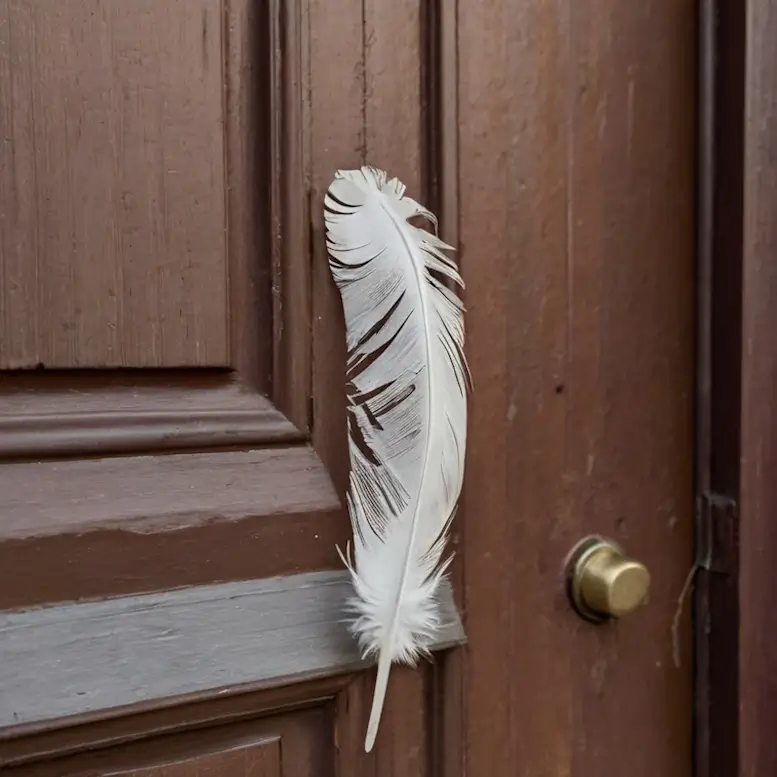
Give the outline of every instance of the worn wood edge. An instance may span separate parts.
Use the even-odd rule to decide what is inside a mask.
[[[0,611],[62,602],[102,599],[107,596],[126,596],[191,586],[222,583],[339,568],[335,545],[347,539],[348,523],[328,473],[310,446],[252,450],[4,464],[0,473]]]
[[[696,299],[695,482],[695,541],[698,550],[702,538],[708,531],[704,494],[710,493],[711,473],[712,376],[712,320],[714,239],[715,123],[716,13],[713,0],[700,0],[698,8],[697,59],[697,201]],[[710,736],[709,714],[710,708],[710,658],[706,622],[709,612],[709,583],[703,570],[697,569],[693,589],[694,691],[694,773],[696,777],[705,777],[709,774]]]
[[[744,114],[732,116],[743,129],[743,169],[741,366],[740,379],[741,393],[739,525],[738,612],[737,642],[739,678],[736,709],[730,711],[738,717],[736,733],[729,724],[729,736],[738,740],[737,774],[747,777],[777,774],[777,739],[774,735],[774,722],[777,717],[777,686],[774,675],[777,616],[773,598],[777,583],[777,396],[777,223],[777,58],[774,53],[777,36],[777,8],[767,0],[749,0],[744,11]]]
[[[0,418],[0,459],[114,454],[211,447],[286,443],[302,441],[304,435],[274,407],[253,411],[238,410],[162,411],[151,410],[125,413],[76,413],[56,416],[46,415],[30,415]]]
[[[458,79],[457,0],[433,0],[424,5],[422,20],[424,48],[422,63],[422,85],[423,101],[422,134],[424,169],[424,196],[438,218],[442,238],[449,244],[457,248],[459,237],[458,99]]]
[[[229,310],[231,366],[245,383],[261,394],[271,394],[271,374],[273,353],[268,201],[270,185],[266,156],[267,137],[265,96],[267,43],[263,36],[264,6],[245,0],[229,0],[222,3],[221,28],[224,84],[223,97],[227,210],[225,235],[228,257]]]
[[[329,476],[315,452],[308,445],[240,451],[57,461],[10,463],[0,468],[0,507],[3,517],[0,527],[0,541],[114,529],[134,533],[156,533],[224,521],[234,522],[248,517],[339,510],[340,503]],[[116,489],[106,492],[104,482],[116,483]]]
[[[116,530],[93,531],[75,535],[57,535],[0,543],[0,610],[18,610],[64,602],[83,601],[142,594],[190,586],[214,584],[341,568],[335,547],[344,545],[348,538],[348,526],[341,509],[290,514],[263,515],[163,532],[142,534]]]
[[[714,502],[740,504],[742,374],[742,293],[743,195],[746,10],[744,5],[707,0],[702,4],[700,109],[707,124],[713,120],[713,128],[700,123],[700,161],[699,238],[697,267],[699,331],[697,346],[697,516],[697,539],[702,553],[694,587],[695,690],[695,774],[699,777],[737,773],[739,757],[739,603],[737,594],[739,541],[739,520],[728,523],[727,513],[716,508]],[[718,536],[726,537],[724,542],[713,541]]]
[[[254,777],[282,777],[281,742],[286,754],[291,750],[290,721],[298,721],[304,726],[315,729],[320,741],[326,730],[321,727],[326,711],[314,708],[267,720],[248,720],[236,721],[227,726],[218,726],[173,732],[169,735],[128,742],[120,747],[90,749],[54,755],[54,762],[37,764],[22,770],[25,774],[80,777],[131,777],[170,777],[182,775],[201,777],[223,775],[250,775]],[[285,756],[284,765],[298,761],[296,749]]]
[[[0,373],[0,459],[40,458],[166,451],[219,446],[269,444],[303,441],[304,435],[267,398],[242,388],[229,373],[191,370],[167,371],[157,374],[143,371],[137,374],[124,372],[93,375],[77,370],[72,376],[65,371],[18,374]]]
[[[459,111],[458,0],[433,0],[424,6],[423,26],[424,54],[422,58],[424,95],[423,133],[425,170],[424,194],[439,219],[441,237],[455,248],[459,248]],[[427,767],[429,774],[438,777],[455,777],[465,772],[465,693],[464,682],[465,656],[462,650],[452,650],[444,655],[429,671],[425,698],[428,733]],[[463,555],[457,554],[450,573],[458,590],[463,590]],[[453,531],[462,537],[465,528],[463,523],[454,524]]]
[[[347,571],[304,573],[283,578],[198,587],[174,591],[0,614],[0,740],[13,739],[43,730],[197,701],[216,690],[216,698],[274,688],[350,673],[373,664],[361,658],[344,622],[344,605],[352,589]],[[444,625],[430,650],[437,651],[463,644],[466,636],[448,584],[441,589],[440,602]]]
[[[306,42],[302,21],[302,0],[270,0],[265,11],[269,14],[270,100],[270,199],[274,351],[273,374],[273,395],[282,410],[298,428],[308,430],[310,426],[312,352],[309,202],[305,147],[303,75]]]
[[[220,727],[263,716],[318,706],[330,701],[353,680],[353,674],[336,674],[328,677],[299,682],[293,685],[266,688],[256,685],[218,696],[207,693],[187,697],[156,706],[140,705],[115,711],[96,720],[86,716],[51,722],[48,726],[20,728],[20,734],[4,738],[5,734],[0,731],[0,768],[71,755],[84,751],[116,746],[157,737],[215,726]]]
[[[85,754],[78,764],[70,760],[61,763],[64,770],[71,773],[88,772],[106,774],[105,769],[110,769],[114,777],[156,777],[160,775],[203,775],[234,774],[236,769],[245,774],[267,777],[283,777],[281,754],[282,734],[260,734],[252,729],[251,723],[243,722],[227,729],[192,732],[179,736],[167,737],[162,741],[144,742],[137,746],[124,748],[121,755],[103,752]]]
[[[247,723],[256,729],[265,726],[273,727],[273,718],[260,722],[259,716],[293,713],[326,705],[352,680],[353,675],[335,675],[326,678],[268,690],[254,689],[224,698],[210,697],[195,701],[187,700],[180,706],[161,707],[145,711],[123,712],[119,716],[73,724],[7,740],[0,739],[0,768],[25,765],[32,762],[63,758],[88,751],[92,752],[140,742],[144,748],[149,740],[168,743],[168,736],[207,735],[207,730],[217,731]]]

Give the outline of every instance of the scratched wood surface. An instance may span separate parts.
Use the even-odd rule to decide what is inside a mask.
[[[200,0],[189,6],[145,0],[130,6],[98,0],[64,0],[53,14],[48,3],[30,0],[0,5],[0,119],[2,179],[0,183],[0,368],[223,366],[229,363],[225,229],[224,149],[221,122],[220,0]]]
[[[678,605],[693,562],[693,408],[695,3],[690,0],[650,0],[638,4],[607,0],[531,0],[517,4],[490,0],[459,4],[459,61],[460,237],[468,313],[469,351],[475,386],[463,507],[463,605],[468,638],[463,685],[466,772],[486,775],[505,762],[504,774],[593,776],[686,777],[692,770],[692,677],[689,602]],[[563,559],[577,542],[591,532],[613,537],[653,571],[650,606],[620,623],[597,628],[580,621],[569,609],[562,578]]]
[[[241,687],[283,685],[360,669],[366,664],[342,622],[345,603],[351,591],[348,573],[340,571],[302,574],[264,580],[182,589],[174,592],[121,598],[13,613],[0,613],[0,729],[86,715],[96,716],[140,704],[163,704],[164,700],[210,691],[218,693]],[[463,630],[448,587],[441,590],[442,626],[431,648],[439,650],[464,642]]]
[[[193,176],[222,165],[226,180],[228,368],[167,383],[172,362],[146,375],[157,395],[134,409],[147,431],[167,397],[200,424],[217,393],[223,413],[237,395],[263,396],[299,435],[295,440],[233,441],[204,434],[188,453],[164,446],[170,435],[158,435],[145,451],[112,449],[105,459],[92,458],[96,437],[70,424],[70,450],[6,460],[13,483],[13,526],[35,530],[0,544],[8,607],[50,604],[59,597],[125,596],[147,591],[161,607],[116,615],[131,628],[137,657],[111,663],[104,659],[111,640],[94,621],[67,621],[13,652],[28,673],[40,672],[26,720],[39,716],[36,731],[8,733],[3,745],[13,777],[69,777],[174,768],[173,750],[190,760],[191,771],[232,767],[229,753],[241,736],[280,736],[283,774],[364,777],[495,775],[620,777],[625,762],[635,777],[687,777],[691,767],[690,622],[681,594],[692,566],[693,182],[695,4],[692,0],[480,1],[309,0],[261,4],[233,0],[221,18],[222,62],[208,55],[209,79],[216,70],[225,159],[202,158]],[[298,589],[286,610],[275,595],[262,595],[248,615],[220,600],[203,600],[201,585],[263,586],[252,577],[314,573],[338,563],[333,546],[349,534],[343,503],[347,472],[342,313],[326,262],[321,199],[335,171],[368,162],[386,168],[441,215],[442,237],[456,244],[466,284],[468,352],[474,378],[465,490],[452,541],[454,589],[468,644],[435,657],[434,665],[394,672],[375,752],[363,753],[363,735],[375,674],[341,658],[350,646],[328,600]],[[595,628],[575,618],[564,595],[562,567],[573,544],[594,531],[613,536],[654,572],[650,607],[621,623]],[[44,662],[47,647],[69,658],[89,701],[90,669],[101,667],[114,702],[100,697],[80,724],[62,729],[47,716],[44,679],[58,687],[54,661]],[[42,370],[18,378],[28,414],[77,416],[111,404],[100,377],[76,400],[68,375]],[[183,46],[179,77],[193,80],[204,69],[202,28],[197,6],[165,0],[154,12],[160,22],[146,46],[169,34],[171,54]],[[24,494],[47,493],[40,472],[67,497],[24,514]],[[110,709],[140,691],[148,708],[112,719]],[[55,618],[61,607],[122,607],[120,599],[67,605],[17,617]],[[180,659],[158,635],[168,627],[182,635]],[[195,228],[210,233],[224,219],[220,204]],[[92,636],[93,652],[78,648],[73,622]],[[164,311],[148,308],[146,330],[157,333]],[[133,414],[127,413],[113,439],[131,438]],[[196,295],[222,292],[208,274]],[[161,623],[168,602],[181,603],[177,617]],[[208,270],[214,277],[224,254],[214,250]],[[78,694],[60,694],[58,703],[85,703]],[[122,373],[119,397],[137,385]],[[41,22],[68,28],[66,15]],[[215,97],[205,88],[191,107]],[[58,411],[56,391],[70,396]],[[11,542],[30,539],[25,554]],[[9,53],[0,45],[0,74]],[[38,569],[29,584],[20,573]]]
[[[738,714],[739,775],[751,777],[777,772],[777,740],[771,735],[777,711],[777,684],[773,670],[777,641],[777,615],[773,598],[777,561],[777,361],[777,223],[774,218],[777,206],[777,69],[773,42],[777,33],[777,13],[770,3],[760,1],[748,4],[746,23],[746,75],[744,106],[744,145],[742,265],[741,478],[739,593],[739,666],[738,709],[720,710],[724,722]],[[731,619],[724,623],[733,628]]]

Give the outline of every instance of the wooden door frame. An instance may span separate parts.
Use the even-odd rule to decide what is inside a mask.
[[[768,0],[700,0],[698,324],[697,511],[700,568],[696,588],[696,772],[699,777],[744,777],[777,774],[777,741],[772,732],[777,715],[777,688],[772,670],[777,651],[777,617],[771,596],[777,585],[777,276],[777,62],[773,55],[773,42],[777,37],[777,13]]]

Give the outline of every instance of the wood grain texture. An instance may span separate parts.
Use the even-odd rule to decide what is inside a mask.
[[[324,572],[258,581],[186,589],[160,594],[122,598],[0,615],[0,697],[0,728],[40,726],[48,721],[89,716],[114,716],[118,710],[139,705],[165,706],[171,700],[206,691],[234,693],[249,686],[272,687],[350,671],[365,665],[342,621],[345,602],[352,590],[347,572]],[[444,626],[433,646],[436,651],[462,642],[465,636],[448,587],[440,594]],[[406,691],[418,684],[405,677]],[[414,735],[423,738],[423,729]]]
[[[309,448],[295,447],[250,451],[6,464],[0,468],[0,491],[3,507],[0,529],[0,606],[7,608],[88,597],[123,594],[219,581],[261,577],[340,566],[334,546],[346,538],[341,507],[329,478],[316,455]],[[41,573],[28,575],[33,567]]]
[[[695,447],[696,533],[697,556],[709,558],[710,553],[703,548],[704,538],[710,536],[712,511],[708,495],[712,494],[712,431],[714,424],[712,407],[713,385],[713,349],[714,285],[715,191],[715,164],[717,133],[715,124],[718,21],[716,3],[712,0],[703,0],[698,4],[697,155],[697,203],[696,342]],[[694,774],[700,777],[710,772],[711,651],[707,634],[711,587],[709,571],[704,569],[707,564],[697,569],[693,585],[694,681]]]
[[[458,89],[459,85],[456,0],[430,0],[421,6],[421,71],[422,79],[421,102],[421,148],[424,201],[437,216],[441,231],[449,245],[458,246],[459,206],[458,193]]]
[[[364,71],[363,134],[365,160],[399,178],[407,187],[409,196],[422,200],[426,166],[431,160],[422,158],[423,137],[422,119],[427,118],[421,104],[422,74],[426,67],[426,52],[422,50],[422,4],[420,0],[398,0],[390,5],[380,0],[367,0],[364,4]],[[426,686],[424,673],[392,672],[391,689],[387,694],[374,756],[363,754],[364,734],[374,687],[374,672],[355,681],[347,690],[351,726],[342,733],[348,736],[341,751],[341,771],[357,777],[363,774],[421,777],[428,771],[427,751],[428,729],[426,723]]]
[[[625,758],[632,775],[687,775],[691,768],[691,674],[687,609],[678,613],[678,600],[692,566],[693,208],[694,3],[662,0],[636,5],[611,2],[528,2],[516,7],[498,1],[459,6],[460,235],[466,291],[468,344],[475,385],[463,506],[464,606],[468,640],[464,694],[466,771],[475,774],[493,772],[495,754],[517,774],[620,775]],[[592,532],[615,537],[654,571],[650,608],[623,623],[597,628],[577,620],[565,598],[562,573],[565,557],[576,542]]]
[[[311,422],[311,354],[310,321],[311,301],[309,221],[307,187],[309,176],[309,149],[306,144],[307,110],[305,71],[307,65],[307,38],[304,33],[303,7],[307,4],[294,0],[271,0],[265,14],[269,27],[269,85],[267,107],[270,127],[269,144],[270,168],[270,249],[272,260],[272,296],[274,328],[273,395],[279,406],[299,428],[307,430]]]
[[[581,712],[584,719],[598,719],[591,736],[600,745],[579,756],[586,769],[604,775],[613,765],[601,740],[618,725],[623,730],[612,746],[653,758],[651,773],[686,775],[692,769],[692,623],[688,581],[695,571],[693,510],[694,276],[695,53],[689,43],[696,36],[696,4],[661,2],[636,10],[604,3],[588,12],[572,4],[573,56],[582,63],[575,86],[580,96],[575,104],[570,217],[572,268],[569,272],[568,397],[566,447],[569,516],[577,510],[583,529],[616,537],[654,571],[649,610],[612,634],[589,634],[579,655],[587,655],[589,669]],[[650,688],[634,695],[633,707],[607,701],[609,692],[652,673]],[[671,84],[656,89],[655,72],[664,67]],[[650,123],[657,115],[672,116],[672,121]],[[594,298],[602,301],[598,307],[587,303]]]
[[[40,374],[13,373],[0,380],[0,459],[49,458],[67,455],[85,455],[138,452],[303,441],[303,434],[266,398],[244,389],[228,374],[181,370],[167,371],[121,373],[116,371],[77,373],[68,371]]]
[[[310,6],[311,115],[314,246],[314,443],[341,494],[348,480],[344,409],[345,341],[340,300],[328,270],[323,223],[323,196],[337,168],[354,168],[366,163],[379,167],[406,183],[410,196],[422,199],[432,157],[422,158],[429,114],[422,102],[422,78],[437,49],[427,50],[422,41],[425,31],[420,0],[402,0],[396,3],[341,1],[334,5],[313,0]],[[392,676],[376,750],[367,756],[363,751],[364,733],[374,681],[372,673],[355,678],[338,700],[338,772],[343,775],[427,775],[430,763],[426,696],[429,689],[423,673],[399,672]]]
[[[0,204],[2,214],[0,368],[213,366],[229,364],[226,305],[227,283],[220,35],[221,0],[160,4],[149,0],[129,5],[108,0],[65,0],[53,14],[47,2],[4,3],[0,15],[0,91],[3,169]]]
[[[421,140],[423,167],[423,187],[425,201],[439,219],[440,234],[447,243],[459,249],[460,204],[459,199],[459,136],[458,99],[460,79],[458,49],[458,4],[456,0],[435,0],[422,4],[421,72],[423,78]],[[465,752],[466,709],[464,705],[465,657],[463,648],[441,654],[425,678],[425,717],[427,736],[425,743],[428,773],[442,777],[454,777],[466,773]],[[463,599],[465,566],[462,551],[466,523],[462,516],[452,525],[451,546],[456,552],[449,572],[455,600],[461,611]]]
[[[774,220],[777,209],[777,69],[773,46],[777,35],[777,11],[771,3],[756,0],[747,4],[746,31],[747,50],[744,119],[744,210],[742,263],[743,271],[741,392],[742,396],[739,597],[739,776],[750,777],[777,772],[777,743],[772,732],[777,709],[777,680],[773,669],[777,637],[777,614],[772,596],[777,582],[777,343],[777,225]]]
[[[312,439],[314,447],[331,476],[338,494],[344,495],[348,481],[347,431],[345,395],[345,372],[346,350],[342,305],[328,266],[323,204],[325,193],[338,169],[352,169],[364,163],[363,97],[365,85],[361,0],[310,0],[308,14],[310,35],[309,44],[311,181],[310,185],[312,245],[312,312],[313,357],[312,396],[314,424]]]
[[[369,716],[374,686],[372,672],[369,680],[355,679],[337,696],[334,717],[336,745],[336,773],[342,777],[380,777],[393,774],[409,777],[423,777],[430,774],[428,755],[430,722],[427,717],[427,706],[423,704],[428,666],[416,671],[406,667],[395,667],[392,671],[386,699],[386,705],[374,751],[368,755],[364,751],[365,726]]]
[[[224,56],[224,111],[225,162],[227,179],[227,243],[229,254],[229,284],[228,317],[230,331],[231,365],[243,385],[259,393],[271,394],[275,321],[272,302],[273,275],[270,213],[272,172],[268,151],[272,138],[267,105],[270,98],[269,57],[277,45],[266,22],[267,10],[248,0],[231,0],[221,3],[223,10],[221,33]]]
[[[312,365],[313,445],[331,476],[338,495],[344,497],[348,482],[347,430],[345,395],[345,333],[341,301],[329,271],[323,208],[324,195],[337,169],[351,169],[365,163],[364,137],[364,96],[366,87],[364,59],[362,0],[310,0],[307,4],[309,64],[309,134],[311,154],[310,209],[312,243],[311,256],[313,361]],[[336,749],[340,748],[340,720],[335,735]],[[361,677],[352,680],[362,690],[366,681]],[[346,519],[345,531],[350,534],[351,528]]]
[[[203,730],[229,731],[234,723],[249,720],[255,729],[276,733],[271,726],[280,712],[328,706],[353,677],[349,674],[336,674],[288,685],[270,687],[254,686],[237,690],[234,694],[216,694],[206,691],[171,700],[166,706],[136,705],[131,714],[99,718],[87,715],[82,719],[68,719],[69,726],[61,727],[56,720],[39,725],[0,729],[0,763],[4,768],[95,750],[106,751],[140,741],[145,751],[152,750],[157,742],[169,742],[169,735],[193,730],[202,736]],[[306,717],[295,712],[296,719]]]
[[[188,757],[178,760],[164,759],[164,763],[148,766],[106,771],[101,774],[107,777],[282,777],[280,740],[276,738],[253,744],[243,744],[216,752]]]
[[[261,719],[255,716],[247,720],[128,744],[119,748],[88,751],[70,756],[38,761],[4,769],[4,773],[19,777],[115,777],[138,774],[147,777],[160,774],[157,770],[173,769],[175,777],[275,777],[279,772],[286,777],[305,777],[312,774],[333,777],[333,756],[331,740],[331,715],[327,706],[320,704],[311,708]]]
[[[58,534],[67,529],[75,533],[116,528],[138,533],[178,529],[215,520],[229,521],[260,514],[289,514],[337,509],[339,504],[328,477],[313,451],[305,446],[244,452],[169,455],[161,457],[113,458],[37,463],[8,464],[0,468],[0,487],[4,500],[3,522],[0,531],[6,540]],[[116,483],[112,492],[104,490],[111,482]]]
[[[368,756],[361,751],[374,674],[353,663],[317,670],[324,648],[297,632],[293,648],[311,652],[312,674],[278,679],[284,660],[304,665],[270,620],[257,625],[220,601],[192,603],[185,621],[183,651],[165,654],[166,643],[135,630],[143,660],[126,661],[112,692],[129,694],[182,677],[200,684],[179,695],[113,708],[83,710],[81,725],[51,730],[52,719],[0,732],[0,754],[14,777],[68,777],[154,765],[172,757],[172,730],[186,753],[228,751],[234,730],[281,737],[284,772],[304,776],[619,775],[625,762],[636,777],[687,777],[691,753],[689,627],[677,601],[691,564],[692,210],[693,10],[691,0],[653,0],[638,6],[607,0],[532,0],[522,3],[401,0],[394,9],[373,0],[312,0],[293,6],[229,2],[224,34],[228,79],[227,175],[236,170],[247,206],[228,223],[248,225],[239,249],[246,271],[230,268],[230,289],[245,317],[233,319],[233,353],[273,334],[285,308],[283,264],[290,245],[308,246],[313,267],[294,266],[309,288],[293,287],[297,306],[309,303],[291,341],[300,360],[312,354],[312,376],[288,404],[283,397],[300,363],[259,355],[235,362],[240,379],[256,393],[271,383],[274,404],[303,432],[312,429],[311,467],[237,466],[229,458],[259,454],[231,452],[182,456],[166,498],[149,497],[146,484],[165,485],[167,456],[154,457],[125,479],[126,458],[78,464],[101,469],[99,487],[149,531],[81,531],[77,510],[111,523],[107,498],[76,499],[74,486],[63,482],[74,537],[38,536],[26,549],[8,542],[0,571],[12,583],[44,558],[47,574],[35,576],[37,603],[77,590],[84,596],[112,593],[323,568],[338,563],[332,545],[350,532],[340,501],[347,481],[343,328],[340,302],[327,266],[321,201],[336,169],[371,162],[397,174],[442,216],[444,239],[461,242],[468,312],[468,352],[475,376],[465,494],[455,526],[455,575],[470,642],[419,671],[395,671],[377,748]],[[620,624],[596,628],[574,618],[565,599],[561,571],[566,554],[579,539],[593,531],[613,535],[654,571],[655,589],[650,608]],[[39,637],[75,659],[86,684],[111,633],[101,631],[75,651],[77,621],[66,619],[63,642]],[[288,244],[276,231],[308,211],[289,194],[300,179],[308,183],[310,232]],[[302,99],[298,114],[261,125],[270,82],[277,106]],[[171,629],[170,619],[153,610],[132,612],[157,636]],[[305,599],[312,628],[336,628],[319,602]],[[275,170],[271,192],[249,191],[253,172]],[[250,263],[252,239],[269,250],[272,266]],[[17,685],[16,697],[45,709],[39,685],[28,700]],[[145,498],[165,516],[158,526],[141,506]],[[0,590],[18,604],[32,601],[7,584]],[[235,491],[218,478],[233,469],[241,475]],[[273,661],[273,680],[256,680],[256,671]],[[306,706],[283,716],[256,719],[275,709]],[[194,526],[176,514],[178,503],[192,512]],[[37,659],[54,683],[55,664]],[[146,661],[155,672],[131,672]],[[270,511],[255,516],[254,499]],[[229,693],[216,692],[226,674]],[[312,398],[312,425],[303,405]]]
[[[715,124],[703,128],[709,145],[708,133],[713,133],[713,169],[699,182],[713,185],[713,192],[704,192],[702,201],[711,199],[711,235],[700,235],[698,294],[708,296],[708,303],[699,305],[699,315],[708,314],[700,323],[698,375],[701,381],[697,399],[700,435],[708,429],[709,440],[700,439],[697,447],[700,530],[699,539],[721,537],[725,542],[709,542],[702,548],[704,568],[698,571],[695,583],[696,643],[696,774],[700,776],[737,774],[739,766],[739,665],[738,519],[741,459],[742,290],[744,119],[745,102],[746,4],[726,2],[708,9],[707,58],[715,64],[703,73],[703,80],[712,81],[713,94],[703,94],[707,117],[712,110]]]
[[[181,14],[202,33],[194,54],[185,35],[176,43],[205,64],[217,89],[198,94],[216,114],[217,148],[201,155],[204,168],[217,164],[224,169],[198,172],[220,204],[197,216],[198,228],[215,231],[224,245],[216,255],[204,243],[196,250],[209,250],[208,272],[221,272],[226,291],[203,277],[188,292],[187,302],[201,314],[201,324],[211,335],[221,337],[209,311],[217,310],[222,334],[229,329],[228,359],[191,362],[195,366],[218,364],[232,371],[135,372],[131,377],[103,370],[47,370],[0,375],[0,388],[7,400],[2,410],[11,428],[0,443],[7,456],[42,456],[165,450],[186,447],[255,444],[304,437],[310,425],[310,298],[305,136],[303,131],[305,50],[300,5],[280,2],[261,10],[246,0],[235,0],[223,8],[176,7],[172,14]],[[75,35],[72,45],[85,59],[80,68],[87,69],[90,42],[76,35],[88,10],[72,8],[57,18],[63,35]],[[128,287],[126,292],[150,303],[144,325],[170,340],[160,322],[176,323],[169,310],[154,301],[144,276],[143,295]],[[192,387],[184,403],[191,414],[188,419],[158,417],[159,408],[180,398],[170,387],[184,382]],[[152,354],[147,362],[83,362],[80,344],[78,361],[59,366],[128,366],[181,367],[178,360]],[[219,381],[232,384],[228,401],[236,406],[213,408],[214,393],[197,399],[197,391]],[[80,104],[85,111],[95,100],[75,62],[62,62],[63,79],[74,79],[86,90]],[[128,397],[104,389],[115,382],[154,384],[157,390]],[[175,271],[169,260],[144,248],[145,274]],[[156,185],[147,177],[157,174],[155,157],[132,172],[139,185]],[[127,38],[133,30],[132,12],[145,19],[152,12],[143,6],[119,15]],[[42,300],[21,287],[14,294],[35,316]],[[155,58],[147,55],[132,67],[150,70],[146,78],[156,78]],[[125,130],[110,99],[104,107],[118,134]],[[95,2],[109,28],[116,16],[109,2]],[[13,320],[0,318],[2,332],[23,332],[15,312]],[[60,255],[63,272],[78,271],[78,256]],[[109,165],[103,170],[107,185],[113,186],[123,173]],[[65,163],[80,168],[85,162],[75,151],[66,148]],[[124,334],[110,323],[112,349],[119,352]],[[140,128],[160,117],[146,108],[136,119]],[[94,284],[85,289],[99,300],[107,299],[104,289]],[[247,402],[260,414],[237,417],[230,410],[243,410]],[[125,419],[119,403],[127,399],[137,413]],[[8,52],[20,29],[7,25]],[[190,327],[183,332],[188,349],[198,334]],[[141,337],[135,345],[143,350],[142,332],[128,319],[126,326]],[[92,150],[100,162],[108,151],[92,143]],[[179,219],[169,228],[183,234],[187,224]],[[103,407],[112,402],[112,417],[98,417]],[[79,407],[75,417],[61,418],[75,404]],[[42,143],[32,137],[30,151],[36,153]],[[62,412],[51,408],[58,395],[62,400]],[[24,420],[15,418],[21,404],[26,406]],[[40,361],[25,366],[49,367],[58,365]],[[171,189],[177,207],[186,202]],[[158,9],[157,15],[166,19],[171,9]],[[260,395],[269,395],[275,412]],[[142,45],[159,48],[153,38]],[[83,425],[84,412],[94,417]],[[161,25],[175,30],[175,21]],[[99,332],[88,335],[95,342]]]
[[[367,0],[364,4],[364,87],[363,120],[364,151],[367,162],[387,171],[389,175],[398,177],[408,188],[408,195],[420,200],[425,161],[421,157],[421,86],[422,60],[421,49],[422,21],[420,0],[398,0],[389,5],[378,0]]]

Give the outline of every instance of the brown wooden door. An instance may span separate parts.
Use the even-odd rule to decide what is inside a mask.
[[[479,0],[268,0],[10,0],[0,5],[0,723],[0,768],[11,776],[418,777],[480,775],[687,777],[691,768],[691,633],[682,595],[692,564],[694,3],[689,0]],[[433,664],[394,672],[376,749],[366,756],[363,739],[373,679],[343,628],[340,608],[349,587],[334,549],[350,533],[342,499],[346,475],[343,318],[326,262],[321,199],[335,171],[366,162],[388,170],[440,216],[443,238],[457,245],[466,285],[468,353],[474,379],[465,489],[455,532],[454,598]],[[561,574],[571,547],[593,532],[616,538],[654,573],[650,606],[616,624],[590,625],[572,613]]]

